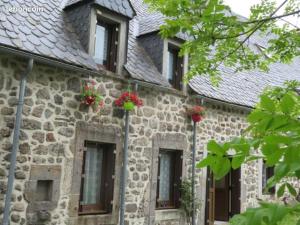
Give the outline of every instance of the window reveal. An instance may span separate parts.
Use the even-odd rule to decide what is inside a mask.
[[[115,145],[111,144],[94,143],[90,142],[86,142],[86,148],[83,155],[82,181],[81,184],[80,209],[80,214],[99,214],[110,213],[112,209],[113,191],[114,167],[114,163],[115,159],[114,154]]]
[[[96,26],[95,43],[94,58],[96,62],[99,66],[111,71],[114,72],[116,71],[117,61],[118,38],[119,25],[114,23],[108,23],[100,21],[99,21]]]
[[[183,57],[180,57],[179,54],[179,49],[170,45],[169,44],[168,51],[168,57],[167,74],[168,80],[171,85],[176,89],[178,90],[182,90],[183,69]]]
[[[268,191],[266,188],[268,179],[270,179],[274,174],[274,167],[267,167],[266,163],[264,162],[263,161],[262,178],[262,190],[264,194],[275,194],[276,190],[275,191],[275,186],[271,188]]]
[[[182,172],[182,152],[180,151],[161,150],[159,156],[158,174],[157,193],[157,200],[156,207],[159,209],[174,208],[178,208],[180,204],[180,188]]]

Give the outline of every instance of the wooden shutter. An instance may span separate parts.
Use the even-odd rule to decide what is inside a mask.
[[[230,182],[231,200],[231,206],[230,217],[240,213],[240,209],[241,203],[240,204],[241,187],[240,180],[241,174],[240,169],[233,170],[232,168],[230,175]]]
[[[105,211],[109,213],[112,212],[114,187],[115,173],[115,145],[110,144],[106,144],[105,147],[105,154],[104,161],[103,161],[105,169],[103,169],[103,175],[104,187],[101,189],[104,191],[102,191],[104,198]]]
[[[156,198],[156,208],[157,208],[161,207],[159,205],[158,198],[159,200],[159,192],[160,184],[159,186],[160,182],[160,167],[161,159],[160,154],[159,152],[158,161],[158,168],[157,179],[157,183]]]
[[[119,30],[119,26],[117,25],[112,25],[111,28],[111,37],[109,49],[109,58],[108,69],[113,72],[116,72],[117,64],[118,42]]]
[[[267,167],[266,170],[266,180],[270,179],[273,175],[274,177],[274,167]],[[275,194],[276,192],[275,186],[273,186],[273,187],[269,189],[269,193],[271,194]]]
[[[215,183],[214,179],[213,174],[209,167],[207,167],[207,174],[206,191],[206,195],[205,214],[205,225],[212,225],[214,224],[215,212]]]
[[[184,58],[179,56],[179,50],[177,53],[177,60],[176,77],[176,83],[175,88],[179,90],[182,90],[182,86],[183,72]]]
[[[181,194],[180,193],[180,189],[182,177],[182,166],[183,156],[182,151],[176,151],[175,156],[174,165],[174,193],[173,191],[174,199],[174,204],[175,208],[179,208],[180,206],[180,198]]]
[[[80,191],[79,208],[79,212],[82,212],[83,210],[83,203],[82,205],[83,199],[84,183],[85,167],[86,156],[87,148],[85,147],[83,147],[82,150],[83,151],[82,164],[81,181]]]
[[[215,188],[215,203],[214,207],[215,213],[215,218],[213,219],[220,221],[228,221],[229,219],[229,211],[230,198],[229,200],[230,183],[229,174],[226,175],[226,176],[219,180],[215,180],[214,182]]]

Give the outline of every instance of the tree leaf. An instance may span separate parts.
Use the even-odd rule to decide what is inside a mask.
[[[232,168],[235,169],[240,168],[242,164],[245,160],[245,155],[237,155],[233,157],[232,160],[231,165],[232,163]]]
[[[247,118],[248,122],[253,123],[257,122],[263,119],[268,116],[270,115],[266,112],[259,110],[255,110],[250,113],[250,114]]]
[[[295,106],[295,101],[293,97],[289,94],[287,94],[281,99],[280,104],[281,110],[285,113],[290,113],[293,109]]]
[[[262,95],[261,98],[261,99],[260,103],[262,108],[270,112],[274,112],[275,110],[275,106],[274,102],[270,97],[266,95]]]
[[[279,198],[283,196],[285,190],[286,184],[282,184],[284,185],[281,185],[277,192],[277,197]]]
[[[286,184],[286,185],[288,189],[290,194],[292,194],[295,198],[297,196],[297,192],[293,186],[291,184],[287,183]]]
[[[218,180],[222,178],[229,172],[231,168],[231,164],[229,159],[225,157],[219,158],[213,166],[212,164],[212,171],[213,169],[215,179]]]
[[[210,152],[215,154],[219,156],[223,156],[225,152],[223,148],[214,140],[213,140],[209,141],[209,142],[207,146],[207,148]]]
[[[214,156],[210,155],[207,156],[207,157],[202,160],[197,164],[197,168],[201,168],[209,166],[213,164],[214,162]]]

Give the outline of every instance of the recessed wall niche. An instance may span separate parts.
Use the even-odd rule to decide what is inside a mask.
[[[53,185],[53,180],[39,180],[37,181],[36,196],[36,201],[51,201],[52,197]]]
[[[61,166],[56,165],[52,166],[40,165],[31,165],[30,178],[28,182],[26,182],[25,189],[25,197],[28,202],[28,205],[26,213],[27,215],[28,224],[43,224],[51,219],[51,211],[56,208],[59,199],[59,195],[61,174]]]

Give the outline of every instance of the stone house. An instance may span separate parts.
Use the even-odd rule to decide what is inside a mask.
[[[208,78],[201,76],[196,77],[187,84],[182,83],[182,75],[188,70],[188,57],[179,57],[177,50],[186,37],[180,33],[175,39],[164,40],[158,35],[159,27],[163,22],[163,16],[157,13],[150,12],[142,0],[92,0],[88,1],[72,0],[19,0],[15,1],[1,0],[0,5],[0,199],[0,214],[2,219],[12,142],[18,97],[20,78],[26,67],[29,59],[33,59],[34,65],[27,78],[19,148],[16,167],[10,220],[12,224],[86,225],[119,224],[120,195],[119,190],[124,138],[124,113],[112,103],[130,84],[142,99],[145,105],[131,112],[129,132],[128,173],[126,189],[125,224],[185,224],[185,218],[180,206],[180,181],[191,178],[192,124],[185,112],[185,107],[203,103],[206,109],[205,119],[197,126],[196,157],[198,161],[206,155],[206,145],[209,140],[225,141],[239,135],[247,125],[246,116],[257,101],[260,93],[267,85],[282,85],[285,80],[300,79],[299,59],[290,65],[274,64],[268,74],[255,71],[235,73],[233,69],[223,68],[224,78],[218,87],[211,86]],[[272,173],[271,169],[266,169],[261,161],[245,164],[239,171],[233,171],[221,181],[214,183],[206,170],[197,170],[196,185],[197,198],[201,203],[197,216],[197,225],[226,223],[231,216],[257,204],[257,198],[274,198],[272,193],[265,194],[262,190],[266,180]],[[81,81],[93,78],[99,91],[104,97],[104,105],[99,113],[92,112],[79,101]],[[252,41],[263,48],[264,40],[256,36]]]

